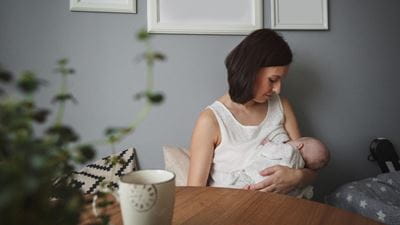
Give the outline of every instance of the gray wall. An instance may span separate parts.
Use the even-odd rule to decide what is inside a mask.
[[[399,122],[400,108],[398,101],[400,95],[396,88],[400,82],[398,71],[400,43],[400,16],[397,12],[400,6],[400,2],[396,0],[376,1],[337,0],[329,2],[330,31],[282,31],[295,53],[295,59],[286,81],[283,92],[292,102],[304,135],[315,136],[323,140],[331,149],[332,157],[330,165],[320,173],[316,186],[318,198],[330,192],[341,183],[378,174],[380,169],[373,163],[366,160],[370,141],[376,136],[383,136],[391,139],[396,147],[400,148]],[[146,1],[138,0],[138,14],[126,14],[70,12],[68,1],[56,1],[52,0],[30,1],[0,0],[0,63],[15,72],[31,69],[50,82],[49,86],[40,92],[37,98],[41,105],[49,107],[49,102],[59,83],[59,79],[53,72],[56,60],[67,56],[78,73],[70,79],[70,86],[80,104],[68,107],[66,118],[79,132],[84,141],[101,138],[105,126],[126,126],[142,104],[132,101],[132,95],[144,87],[145,66],[135,61],[136,56],[144,50],[143,46],[135,40],[134,34],[139,28],[146,27]],[[193,126],[200,111],[227,90],[225,69],[223,65],[224,56],[245,36],[179,35],[153,35],[153,47],[168,55],[168,62],[156,65],[156,88],[167,94],[166,104],[155,108],[134,135],[124,140],[117,148],[122,149],[134,145],[137,149],[142,168],[163,168],[162,145],[188,146]],[[265,27],[269,26],[269,1],[265,1]],[[98,157],[110,154],[109,146],[101,146]]]

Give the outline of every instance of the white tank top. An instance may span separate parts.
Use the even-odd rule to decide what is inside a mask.
[[[284,122],[284,115],[282,106],[279,95],[274,95],[268,102],[266,105],[267,109],[267,114],[263,121],[259,125],[253,126],[246,126],[237,121],[233,115],[225,105],[218,101],[207,107],[212,110],[219,124],[221,138],[221,142],[214,151],[214,155],[210,173],[209,186],[228,187],[231,181],[230,173],[233,171],[244,168],[246,165],[247,158],[251,156],[254,152],[256,148],[266,137],[271,141],[277,143],[285,142],[289,140],[287,133],[283,126]]]

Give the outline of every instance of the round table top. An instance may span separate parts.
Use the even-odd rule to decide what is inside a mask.
[[[301,199],[279,194],[236,189],[205,187],[177,187],[174,212],[172,224],[175,225],[181,224],[188,225],[229,225],[240,224],[240,225],[269,224],[280,225],[278,224],[305,225],[320,224],[339,225],[377,225],[381,223],[375,221],[357,214],[353,213],[324,204],[313,201]],[[122,225],[122,220],[118,202],[106,208],[107,212],[111,217],[112,224],[117,225]],[[94,216],[84,215],[80,224],[90,224]]]

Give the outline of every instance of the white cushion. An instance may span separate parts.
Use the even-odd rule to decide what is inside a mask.
[[[190,160],[188,150],[184,148],[169,146],[163,146],[164,158],[165,168],[166,170],[174,172],[176,176],[175,180],[176,184],[176,186],[186,186],[187,184],[187,179],[189,167],[189,162]]]

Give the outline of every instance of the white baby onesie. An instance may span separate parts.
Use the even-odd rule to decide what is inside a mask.
[[[276,143],[268,142],[264,145],[259,145],[254,153],[248,157],[245,163],[245,167],[239,170],[233,171],[231,174],[231,181],[232,181],[230,185],[234,188],[242,188],[246,185],[250,184],[257,183],[265,179],[266,177],[260,175],[259,172],[264,169],[273,166],[277,165],[281,165],[296,169],[304,168],[305,163],[298,149],[291,145],[286,143]],[[312,187],[310,186],[304,189],[296,189],[288,194],[297,197],[302,197],[311,198],[313,193],[312,192]]]

